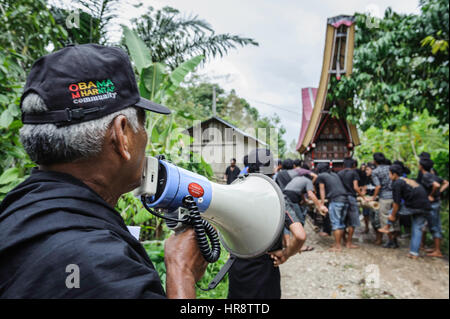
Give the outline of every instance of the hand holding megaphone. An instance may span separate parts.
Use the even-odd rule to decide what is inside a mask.
[[[200,280],[204,273],[208,264],[202,255],[197,245],[196,235],[192,228],[187,228],[182,231],[177,232],[169,237],[165,242],[164,247],[164,260],[166,267],[166,291],[167,297],[174,299],[195,298],[195,293],[194,284]],[[186,280],[192,284],[186,285],[180,285],[180,276],[182,280]],[[180,289],[181,287],[185,289]]]

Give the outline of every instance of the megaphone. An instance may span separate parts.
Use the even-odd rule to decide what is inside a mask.
[[[236,257],[247,259],[257,257],[275,249],[279,243],[285,220],[284,205],[284,197],[280,189],[272,179],[262,174],[256,173],[243,176],[237,179],[230,185],[224,185],[211,182],[205,177],[176,166],[165,160],[147,156],[141,186],[134,191],[135,196],[141,196],[146,206],[161,212],[165,212],[165,216],[171,216],[172,222],[166,222],[170,228],[178,228],[185,215],[190,213],[184,208],[183,201],[188,195],[194,200],[201,217],[215,226],[219,233],[220,240],[225,249]]]

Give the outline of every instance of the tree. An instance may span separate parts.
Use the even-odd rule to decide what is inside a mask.
[[[24,150],[19,138],[19,130],[22,126],[19,104],[21,95],[27,72],[37,58],[48,53],[47,48],[52,47],[57,48],[61,47],[65,40],[67,35],[64,29],[56,23],[47,7],[46,2],[41,0],[20,0],[16,1],[6,0],[0,0],[0,11],[1,15],[0,22],[0,199],[13,188],[26,178],[33,164]]]
[[[178,116],[174,119],[181,127],[187,128],[192,126],[194,119],[201,120],[205,120],[209,118],[213,115],[212,110],[213,88],[215,86],[216,94],[216,115],[243,130],[254,128],[256,130],[251,134],[264,141],[268,141],[274,151],[277,151],[276,156],[283,156],[286,151],[286,145],[283,136],[286,131],[277,115],[270,117],[264,117],[260,115],[257,109],[253,107],[244,99],[238,96],[234,90],[227,92],[216,83],[211,83],[208,79],[195,76],[186,85],[179,88],[174,95],[167,99],[166,103]],[[277,135],[270,136],[270,128],[277,130]],[[257,128],[264,129],[266,133],[260,131],[261,135],[259,137]]]
[[[113,24],[115,18],[117,18],[117,7],[120,1],[116,0],[79,0],[73,1],[69,7],[62,4],[58,6],[52,6],[50,9],[54,18],[59,25],[63,26],[67,33],[67,42],[78,44],[92,43],[105,44],[109,42],[107,34],[107,27]],[[73,21],[69,21],[75,25],[68,25],[67,19],[73,16],[74,17]],[[80,10],[73,10],[73,8],[77,8],[78,6]]]
[[[354,107],[345,109],[336,107],[332,110],[335,115],[344,116],[350,121],[361,126],[364,131],[372,126],[383,127],[383,123],[388,123],[387,129],[393,130],[396,126],[391,120],[400,116],[405,116],[407,121],[426,110],[439,120],[433,125],[445,125],[449,120],[448,98],[449,84],[449,59],[448,52],[449,4],[447,0],[424,0],[420,2],[421,8],[421,15],[407,15],[395,13],[388,7],[383,18],[375,25],[366,23],[371,18],[363,14],[356,14],[356,30],[353,74],[339,81],[333,78],[330,84],[329,100],[351,103]],[[410,111],[401,113],[404,108]]]
[[[165,63],[173,69],[180,64],[194,56],[202,55],[208,58],[213,58],[217,56],[223,57],[230,49],[234,49],[238,46],[242,46],[251,45],[258,46],[257,42],[250,38],[241,37],[237,35],[223,34],[215,34],[210,24],[196,16],[182,16],[178,10],[170,7],[166,7],[155,11],[153,7],[148,7],[148,13],[136,19],[131,20],[134,29],[150,49],[152,61]]]
[[[418,163],[419,159],[418,154],[425,151],[430,153],[432,158],[435,162],[435,167],[438,171],[439,175],[447,179],[449,175],[448,164],[449,148],[448,150],[449,136],[449,126],[430,127],[439,121],[435,118],[430,116],[426,110],[422,114],[414,116],[412,121],[406,124],[396,123],[396,129],[392,131],[387,129],[387,125],[383,128],[378,128],[374,126],[365,131],[362,137],[361,145],[356,148],[356,156],[360,161],[365,162],[373,161],[373,153],[378,152],[383,152],[391,161],[399,160],[405,163],[411,169],[413,177],[418,171]]]

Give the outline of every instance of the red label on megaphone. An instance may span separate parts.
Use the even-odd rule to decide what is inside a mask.
[[[200,185],[196,183],[190,183],[188,186],[188,188],[189,194],[196,198],[202,197],[204,194],[204,190],[201,185]]]

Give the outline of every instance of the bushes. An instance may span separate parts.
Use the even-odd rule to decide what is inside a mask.
[[[442,232],[443,236],[441,246],[442,251],[445,255],[449,256],[449,203],[447,200],[442,202],[441,219]]]

